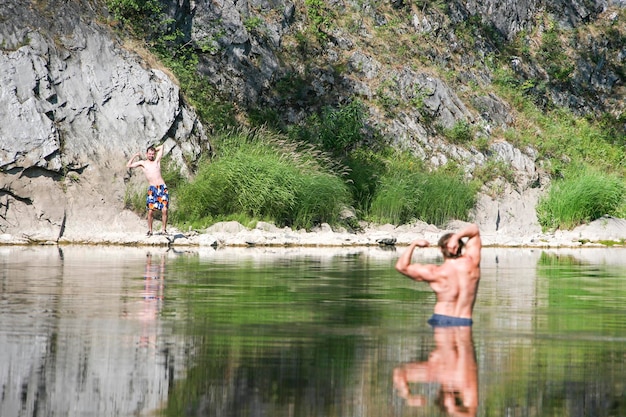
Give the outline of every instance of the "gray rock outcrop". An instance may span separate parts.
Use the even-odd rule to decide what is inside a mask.
[[[136,215],[124,210],[126,194],[135,182],[140,183],[142,177],[128,174],[125,164],[130,156],[152,144],[164,142],[168,152],[184,172],[184,161],[193,161],[210,148],[208,139],[193,110],[182,101],[178,86],[164,70],[148,67],[136,52],[124,47],[107,28],[97,23],[94,12],[89,12],[88,2],[49,2],[45,11],[35,7],[19,8],[5,1],[0,7],[0,31],[0,121],[0,233],[14,234],[36,240],[57,240],[64,235],[96,234],[104,230],[125,230],[142,227]]]

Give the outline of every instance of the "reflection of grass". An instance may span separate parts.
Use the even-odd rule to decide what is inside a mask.
[[[170,263],[163,315],[186,317],[174,331],[182,334],[192,348],[183,378],[172,379],[164,415],[246,415],[261,405],[268,415],[333,415],[332,406],[345,412],[353,405],[377,411],[389,403],[391,388],[390,368],[400,361],[426,357],[432,349],[432,334],[420,328],[424,320],[416,321],[415,311],[432,312],[432,295],[425,285],[416,291],[412,282],[393,271],[392,262],[373,263],[353,255],[321,259],[309,256],[282,258],[243,256],[230,262],[181,257]],[[615,342],[594,335],[605,335],[607,322],[616,318],[623,307],[611,305],[592,314],[581,314],[572,306],[564,310],[551,299],[533,322],[536,327],[519,334],[509,328],[500,334],[480,323],[474,334],[480,370],[481,404],[485,416],[502,416],[511,410],[532,409],[535,415],[552,416],[573,415],[582,400],[595,396],[615,401],[616,393],[622,394],[623,356],[621,337]],[[537,297],[544,297],[546,288],[551,292],[578,286],[584,276],[585,287],[603,277],[608,279],[600,292],[601,298],[614,291],[620,272],[604,267],[593,269],[573,256],[562,256],[545,252],[539,261],[539,277],[548,283],[538,286]],[[569,323],[560,328],[554,318],[568,313],[584,323],[574,327]],[[613,415],[624,415],[624,405],[617,400]],[[515,321],[517,317],[507,316],[494,319]],[[368,415],[386,415],[384,410]]]
[[[558,272],[560,267],[565,267],[580,266],[582,262],[572,255],[568,254],[564,255],[553,253],[542,252],[540,257],[538,261],[538,266],[543,267],[542,271],[545,273],[550,274],[554,272]]]
[[[549,308],[561,314],[552,314],[548,323],[548,328],[556,332],[597,332],[599,326],[605,332],[611,327],[611,332],[618,333],[616,316],[621,316],[621,307],[622,301],[626,296],[626,284],[622,284],[623,268],[612,268],[608,265],[589,265],[570,255],[562,256],[555,254],[542,253],[537,270],[539,279],[545,279],[548,284],[547,297]]]
[[[529,340],[506,341],[507,350],[506,361],[498,372],[490,371],[491,375],[495,374],[494,379],[481,378],[481,385],[488,387],[481,401],[486,417],[496,417],[507,415],[509,410],[534,410],[532,415],[543,416],[564,416],[575,415],[585,408],[585,401],[597,397],[614,404],[615,408],[608,414],[588,412],[582,415],[625,416],[626,406],[621,400],[622,390],[623,367],[621,358],[623,349],[620,342],[592,341],[579,339],[542,341],[538,339],[532,339],[532,343],[525,343]]]
[[[556,416],[571,415],[583,409],[585,400],[596,395],[613,400],[622,395],[621,385],[624,376],[622,339],[623,333],[623,300],[626,295],[626,285],[621,278],[624,274],[624,267],[594,263],[590,264],[573,255],[556,252],[542,252],[537,265],[537,303],[534,309],[533,327],[528,334],[497,340],[505,354],[499,364],[487,363],[491,367],[500,366],[499,370],[490,372],[480,381],[488,388],[483,398],[486,416],[501,416],[520,404],[542,416]],[[605,415],[624,415],[625,404],[617,400],[619,410]]]
[[[386,306],[400,308],[408,302],[430,297],[430,292],[406,290],[405,287],[412,288],[411,282],[403,278],[389,265],[375,267],[363,266],[358,258],[338,256],[324,262],[324,268],[331,269],[322,275],[309,258],[283,263],[279,260],[260,265],[253,259],[240,259],[237,266],[215,263],[210,266],[189,262],[184,258],[180,259],[181,267],[171,266],[178,271],[177,281],[186,283],[183,287],[171,282],[169,289],[176,292],[176,298],[188,299],[194,310],[189,313],[196,318],[210,318],[211,322],[239,326],[266,324],[322,324],[325,320],[342,321],[351,326],[376,325],[386,318],[386,313],[393,315]],[[325,303],[325,308],[319,309],[320,303]],[[375,310],[372,314],[363,309]]]
[[[251,257],[238,258],[236,266],[218,261],[202,262],[196,258],[179,257],[167,269],[174,278],[168,281],[166,298],[177,302],[165,303],[163,317],[174,314],[188,318],[175,330],[193,341],[193,362],[187,364],[184,378],[173,381],[164,414],[169,416],[190,415],[249,415],[248,411],[262,402],[268,415],[333,415],[328,410],[328,403],[340,405],[359,382],[355,377],[371,371],[362,364],[368,361],[364,354],[371,344],[370,333],[393,326],[403,329],[413,325],[410,315],[425,298],[431,308],[430,293],[407,290],[411,282],[398,275],[388,263],[377,265],[351,255],[320,259],[308,256],[270,260]]]

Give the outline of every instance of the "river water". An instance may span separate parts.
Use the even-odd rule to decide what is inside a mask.
[[[0,247],[0,416],[321,416],[626,416],[626,249],[483,249],[482,275],[472,328],[431,329],[426,322],[432,311],[434,296],[425,284],[415,283],[394,271],[393,266],[402,250],[307,248],[272,249],[252,248],[169,250],[161,248],[45,246],[41,247]],[[414,261],[439,262],[436,249],[416,250]]]

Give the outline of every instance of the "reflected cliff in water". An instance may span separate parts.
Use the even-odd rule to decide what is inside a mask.
[[[23,249],[1,249],[3,267],[0,336],[0,380],[2,388],[0,416],[96,415],[100,416],[131,415],[160,408],[167,400],[169,385],[178,371],[175,366],[176,350],[182,350],[170,329],[159,317],[163,295],[163,283],[166,275],[164,254],[158,255],[162,260],[156,269],[152,265],[152,256],[143,251],[98,248],[92,250],[27,248]]]

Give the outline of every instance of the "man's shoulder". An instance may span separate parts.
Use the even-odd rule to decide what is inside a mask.
[[[476,259],[472,256],[465,254],[457,258],[451,259],[446,260],[441,266],[443,268],[448,269],[456,269],[463,268],[463,269],[474,266],[478,263]]]
[[[448,259],[441,264],[435,267],[434,272],[440,276],[446,278],[451,276],[455,274],[454,271],[458,270],[459,266],[461,265],[460,258],[454,259]]]

